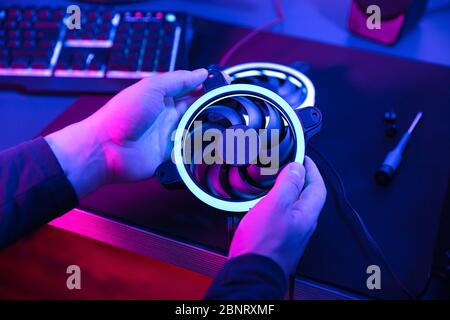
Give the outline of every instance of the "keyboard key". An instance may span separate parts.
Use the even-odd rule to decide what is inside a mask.
[[[12,59],[11,66],[13,68],[23,69],[28,67],[29,58],[21,57],[15,57]]]
[[[55,67],[55,70],[67,70],[68,66],[65,62],[58,62]]]
[[[101,65],[100,65],[96,63],[92,63],[88,66],[88,70],[94,71],[99,70],[101,69]]]
[[[57,9],[52,12],[52,19],[55,21],[61,21],[64,16],[65,16],[66,12],[64,9]]]
[[[47,8],[43,8],[38,10],[37,15],[38,19],[41,19],[45,20],[49,18],[50,14],[50,10]]]
[[[102,19],[106,21],[110,21],[112,18],[113,17],[111,12],[105,11],[106,12],[102,12],[101,15]]]
[[[78,38],[78,34],[75,31],[71,30],[67,32],[66,35],[66,39],[69,40],[73,40]]]
[[[23,19],[30,20],[34,17],[35,13],[35,9],[33,8],[26,8],[23,12],[23,16],[22,14]]]
[[[49,58],[51,53],[51,51],[34,48],[30,49],[26,49],[20,48],[22,49],[13,49],[11,52],[11,56],[16,57],[34,57]]]
[[[6,17],[13,20],[13,19],[17,19],[20,15],[20,11],[17,7],[13,7],[6,10]]]
[[[154,71],[154,67],[153,64],[143,64],[141,68],[141,71],[151,72]]]
[[[35,37],[36,36],[36,32],[33,30],[26,30],[24,31],[23,32],[23,38],[26,39],[31,39]]]
[[[19,27],[22,29],[27,29],[31,27],[31,21],[27,20],[23,20],[19,22]]]
[[[83,25],[82,29],[86,31],[93,31],[97,28],[96,27],[95,23],[87,23],[83,24]]]
[[[32,61],[30,65],[32,69],[44,69],[48,68],[49,64],[47,60],[45,59],[39,58],[35,58],[30,61]]]
[[[7,29],[14,29],[16,26],[16,21],[12,20],[6,20],[4,23],[4,27]]]
[[[96,34],[94,37],[96,40],[108,40],[109,38],[109,34],[101,33]]]
[[[109,32],[111,29],[111,27],[109,23],[107,24],[103,24],[97,25],[97,30],[101,31],[102,32]]]
[[[20,37],[20,31],[18,30],[9,30],[7,35],[8,35],[9,38],[15,39]]]
[[[9,56],[9,50],[5,49],[1,49],[0,47],[0,58],[4,58]]]
[[[34,48],[36,45],[36,41],[32,40],[24,40],[23,45],[24,48]]]
[[[39,42],[38,47],[44,49],[49,49],[53,47],[55,42],[44,39],[41,39]]]
[[[59,29],[61,24],[57,21],[36,21],[35,23],[34,21],[33,27],[37,29]]]
[[[8,61],[5,59],[0,59],[0,69],[8,68],[9,66]]]
[[[123,42],[118,42],[120,43],[115,43],[112,48],[112,50],[113,52],[118,51],[122,51],[124,50],[126,46]]]
[[[56,40],[57,39],[59,34],[59,30],[57,29],[52,29],[44,30],[40,29],[42,30],[36,30],[36,35],[38,39],[52,39]]]
[[[18,40],[8,40],[7,43],[7,47],[12,48],[16,48],[20,47],[20,41]]]
[[[75,70],[83,70],[85,66],[85,61],[84,63],[83,59],[75,59],[72,63],[72,69]]]
[[[87,14],[88,21],[93,22],[97,19],[97,13],[95,11],[91,10],[92,11],[88,11]]]
[[[88,31],[84,31],[80,33],[80,38],[85,40],[92,39],[93,37],[92,33]]]

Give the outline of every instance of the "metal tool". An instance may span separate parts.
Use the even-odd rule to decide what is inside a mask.
[[[421,118],[423,114],[422,112],[418,112],[410,126],[394,149],[391,150],[386,156],[382,164],[376,172],[375,175],[375,179],[378,184],[384,185],[388,185],[391,181],[402,159],[403,154],[405,149],[409,142],[411,135]]]

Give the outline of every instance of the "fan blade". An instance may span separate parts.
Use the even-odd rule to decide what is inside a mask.
[[[196,155],[198,155],[198,159],[202,159],[203,163],[203,151],[209,144],[213,143],[217,143],[217,141],[207,142],[203,141],[203,136],[206,131],[212,129],[216,129],[222,132],[226,129],[219,124],[216,123],[202,122],[202,125],[194,127],[190,132],[190,142],[191,146],[187,146],[187,141],[184,142],[184,148],[183,153],[190,147],[191,155],[191,163],[195,163],[195,159],[197,159]],[[197,133],[201,139],[197,144],[195,141]]]
[[[236,196],[247,200],[252,199],[256,196],[262,194],[265,190],[253,186],[244,180],[239,171],[239,167],[230,167],[228,173],[228,180],[230,187],[230,191]]]
[[[259,86],[263,87],[274,92],[276,92],[278,87],[280,86],[280,83],[278,79],[274,77],[262,76],[252,76],[254,77],[250,77],[246,78],[250,83]]]
[[[247,126],[254,129],[259,129],[263,127],[263,121],[264,121],[261,109],[259,108],[257,104],[253,103],[250,99],[243,97],[234,97],[233,99],[239,103],[245,110],[248,116],[248,124]]]
[[[291,82],[287,80],[278,88],[277,93],[284,98],[288,96],[298,89],[297,88],[292,82]]]
[[[205,187],[206,185],[206,172],[209,166],[203,163],[201,164],[191,164],[190,167],[191,173],[197,182],[200,186]]]
[[[268,89],[269,89],[274,92],[275,92],[278,90],[276,89],[280,87],[280,79],[275,77],[270,76],[266,76],[268,84]]]
[[[280,130],[283,126],[283,122],[281,117],[278,111],[274,109],[274,107],[264,102],[265,106],[268,111],[268,123],[266,127],[267,130],[278,129]],[[280,132],[280,136],[281,134],[283,132]]]
[[[209,121],[214,122],[218,122],[223,119],[226,119],[229,123],[229,125],[245,124],[245,120],[237,111],[232,108],[228,106],[220,105],[213,105],[205,109],[204,113]]]
[[[294,107],[294,108],[298,106],[304,101],[306,94],[305,89],[303,88],[299,88],[289,95],[285,97],[284,97],[286,101],[290,106]]]
[[[223,165],[215,164],[210,166],[209,166],[206,172],[206,184],[211,192],[216,196],[224,198],[229,199],[231,198],[230,194],[223,188],[221,180],[222,180],[222,178],[226,172],[222,166]]]
[[[262,188],[267,189],[273,186],[274,183],[276,178],[276,175],[262,175],[261,173],[261,169],[259,166],[252,164],[253,165],[249,165],[246,169],[246,174],[247,174],[249,178],[251,183],[256,186]]]
[[[285,136],[280,142],[278,147],[279,157],[278,161],[280,166],[286,162],[289,158],[292,152],[293,146],[291,135],[292,135],[290,130],[286,130],[286,134]],[[276,147],[277,146],[272,146],[272,151],[274,147]]]

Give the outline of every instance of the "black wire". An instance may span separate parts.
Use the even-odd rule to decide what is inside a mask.
[[[331,170],[338,181],[342,194],[342,198],[347,206],[351,209],[352,212],[359,224],[365,236],[369,242],[372,248],[375,252],[381,259],[394,280],[399,288],[411,299],[417,299],[402,282],[393,269],[390,264],[383,252],[383,251],[370,232],[367,227],[364,221],[360,215],[350,202],[347,196],[344,184],[339,174],[328,159],[318,150],[309,144],[309,149],[316,153],[325,163]]]

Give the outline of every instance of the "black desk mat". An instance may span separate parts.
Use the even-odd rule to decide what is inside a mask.
[[[316,86],[316,101],[324,116],[322,131],[310,143],[330,160],[343,179],[349,199],[361,215],[399,277],[413,294],[417,295],[425,288],[431,269],[432,256],[449,177],[450,149],[450,72],[449,68],[267,33],[262,33],[239,50],[228,65],[252,61],[267,61],[285,64],[301,61],[311,66],[308,74]],[[167,191],[154,179],[133,184],[106,186],[81,202],[82,208],[222,252],[227,251],[229,219],[227,215],[205,206],[187,191]],[[406,298],[379,260],[374,257],[368,245],[361,237],[357,223],[348,210],[341,210],[329,185],[327,201],[314,234],[299,266],[298,272],[303,276],[349,290],[379,298]],[[379,187],[373,180],[374,171],[397,140],[385,137],[384,112],[391,109],[397,112],[399,133],[404,132],[418,111],[424,111],[424,116],[412,138],[403,162],[391,186]],[[191,47],[191,64],[193,68],[217,62],[221,53],[246,33],[245,29],[203,21],[197,21],[197,32]],[[78,102],[48,128],[48,132],[68,123],[81,119],[103,104],[106,98],[90,97]],[[366,286],[366,268],[372,264],[380,265],[382,290],[369,291]],[[315,154],[310,152],[311,157],[317,161],[326,179],[331,180],[331,174]]]

